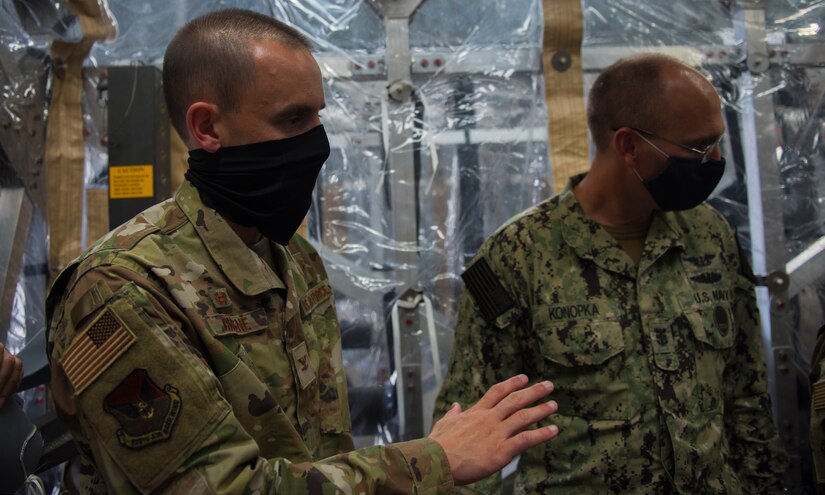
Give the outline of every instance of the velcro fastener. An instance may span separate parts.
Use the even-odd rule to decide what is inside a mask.
[[[75,327],[86,317],[92,314],[100,308],[113,297],[113,292],[104,281],[98,280],[93,286],[74,303],[70,313],[70,324]]]
[[[484,258],[481,258],[469,267],[462,275],[465,285],[474,299],[485,321],[491,322],[514,306],[514,302]]]

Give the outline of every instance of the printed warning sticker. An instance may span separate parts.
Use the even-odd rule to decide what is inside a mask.
[[[109,166],[109,195],[110,199],[144,198],[150,198],[154,196],[153,183],[153,165]]]

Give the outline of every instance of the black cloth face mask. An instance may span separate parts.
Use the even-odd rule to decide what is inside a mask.
[[[256,227],[264,236],[282,245],[287,245],[310,208],[313,190],[320,170],[330,153],[329,143],[323,126],[319,125],[306,133],[290,138],[223,148],[213,154],[201,149],[189,151],[189,169],[184,175],[197,189],[204,204],[238,225]]]
[[[701,159],[690,159],[670,156],[663,171],[653,178],[646,180],[640,179],[657,206],[663,211],[678,211],[690,209],[699,205],[709,197],[723,176],[726,163],[724,157],[718,160],[710,159],[702,163]]]

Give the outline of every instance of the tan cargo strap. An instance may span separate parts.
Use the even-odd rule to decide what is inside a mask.
[[[70,11],[77,16],[83,33],[83,39],[77,43],[53,42],[51,49],[54,71],[52,95],[47,126],[46,163],[47,217],[49,228],[49,266],[52,279],[73,259],[81,253],[85,189],[84,174],[84,161],[83,110],[81,104],[81,95],[83,87],[82,65],[95,41],[114,35],[114,22],[96,0],[71,0],[68,4]]]
[[[587,171],[589,167],[588,150],[588,143],[581,50],[583,27],[581,0],[543,0],[544,31],[543,48],[543,64],[545,80],[550,156],[555,192],[559,194],[563,190],[569,178],[579,173]]]

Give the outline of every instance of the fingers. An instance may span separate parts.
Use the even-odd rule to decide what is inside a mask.
[[[558,435],[560,429],[555,425],[552,425],[524,431],[514,436],[506,441],[503,446],[503,451],[508,457],[512,458],[528,449],[544,442],[548,441]]]
[[[509,379],[492,386],[477,403],[475,407],[479,407],[487,409],[492,408],[513,392],[522,388],[527,384],[528,380],[526,375],[520,374]]]
[[[558,408],[558,404],[554,401],[550,401],[533,407],[522,409],[517,411],[502,422],[505,430],[509,436],[521,431],[557,412]]]
[[[448,411],[444,416],[444,418],[448,418],[453,417],[458,415],[462,412],[462,408],[460,404],[458,402],[454,402]]]
[[[548,381],[543,381],[528,388],[511,393],[497,404],[495,408],[498,416],[502,420],[533,403],[549,395],[554,389],[553,383]]]

